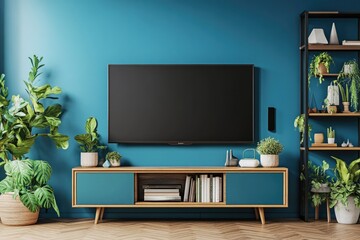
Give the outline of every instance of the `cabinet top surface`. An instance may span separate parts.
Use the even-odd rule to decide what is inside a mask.
[[[124,167],[112,167],[108,168],[98,167],[76,167],[71,170],[76,171],[95,171],[124,172],[160,172],[158,173],[165,172],[230,172],[247,171],[252,172],[254,171],[259,172],[263,171],[274,172],[280,172],[287,171],[287,168],[283,167],[266,168],[262,167],[254,168],[227,167],[211,166],[190,166],[158,167],[132,167],[126,166]]]

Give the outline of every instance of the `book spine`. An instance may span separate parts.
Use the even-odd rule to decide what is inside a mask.
[[[223,188],[222,177],[219,177],[219,202],[223,202]]]
[[[186,202],[190,201],[189,200],[190,184],[190,178],[191,178],[190,176],[186,176],[185,185],[184,193],[184,197],[183,201]]]

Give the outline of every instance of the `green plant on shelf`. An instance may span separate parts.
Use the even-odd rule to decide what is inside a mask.
[[[302,115],[297,116],[294,121],[294,127],[298,129],[299,133],[301,133],[300,145],[301,144],[302,144],[304,139],[305,125],[305,114],[300,114]],[[311,141],[311,135],[312,127],[308,122],[308,136]]]
[[[80,146],[81,151],[84,152],[96,152],[100,149],[104,149],[107,147],[105,146],[100,145],[99,140],[99,136],[97,132],[97,122],[96,118],[90,116],[87,120],[85,125],[85,129],[86,133],[77,135],[74,137]]]
[[[345,62],[339,74],[338,78],[338,82],[349,85],[349,94],[351,107],[353,107],[356,112],[359,110],[359,104],[360,84],[360,72],[358,64],[359,63],[355,60],[351,60],[346,62]]]
[[[336,83],[339,88],[340,93],[342,98],[342,102],[349,102],[349,88],[347,83],[345,89],[340,83],[336,81]]]
[[[281,153],[283,149],[283,145],[277,140],[275,138],[269,137],[268,138],[262,139],[257,145],[257,150],[259,154],[264,155],[277,155]]]
[[[321,68],[321,64],[323,64],[327,71],[328,72],[329,72],[331,63],[334,63],[333,59],[327,52],[323,52],[318,55],[313,56],[312,61],[311,59],[308,75],[308,79],[309,85],[310,87],[310,83],[311,77],[318,77],[319,79],[320,84],[324,81],[323,72],[319,69]]]
[[[330,128],[327,128],[327,138],[335,138],[335,130],[332,129],[332,127],[328,127]]]

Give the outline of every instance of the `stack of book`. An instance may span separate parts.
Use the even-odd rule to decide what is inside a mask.
[[[184,196],[183,202],[223,202],[222,196],[223,195],[222,190],[222,176],[214,176],[211,174],[200,174],[202,175],[191,176],[187,176],[185,181]]]
[[[177,184],[155,185],[147,184],[149,185],[143,185],[144,193],[144,201],[181,201],[180,190],[181,189],[181,185]]]

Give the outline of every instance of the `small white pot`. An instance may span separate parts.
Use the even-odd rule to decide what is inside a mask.
[[[81,152],[81,166],[84,167],[96,167],[98,164],[98,153],[96,152]]]
[[[334,144],[335,142],[335,138],[328,138],[328,144]]]
[[[116,167],[120,166],[120,160],[121,160],[120,158],[117,162],[117,160],[109,159],[110,162],[112,167]]]
[[[356,224],[359,218],[360,212],[360,208],[358,208],[355,206],[354,197],[350,196],[348,199],[348,203],[347,207],[342,204],[342,203],[338,201],[334,208],[336,218],[338,223],[345,224]]]
[[[260,161],[262,166],[265,167],[275,167],[279,166],[279,155],[260,155]]]

